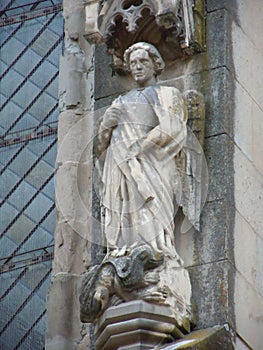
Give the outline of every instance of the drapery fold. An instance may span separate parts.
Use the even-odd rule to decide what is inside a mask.
[[[176,88],[161,86],[153,86],[138,90],[133,90],[117,99],[107,111],[104,118],[108,118],[111,112],[111,108],[118,111],[118,124],[112,129],[111,139],[107,149],[102,171],[101,201],[105,209],[104,231],[109,247],[119,248],[137,243],[147,243],[157,252],[175,256],[174,241],[174,193],[180,194],[180,178],[176,165],[175,158],[183,147],[187,133],[186,127],[187,111],[184,99],[181,94]],[[178,204],[181,199],[177,199]]]

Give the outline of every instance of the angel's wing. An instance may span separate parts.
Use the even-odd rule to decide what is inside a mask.
[[[186,231],[193,225],[196,230],[200,231],[200,216],[207,192],[208,174],[206,163],[203,151],[204,135],[205,108],[203,94],[194,90],[187,90],[183,94],[187,104],[188,114],[188,123],[186,143],[180,155],[177,159],[177,163],[181,176],[182,185],[181,202],[180,204],[182,208],[186,218],[183,224],[183,231]]]

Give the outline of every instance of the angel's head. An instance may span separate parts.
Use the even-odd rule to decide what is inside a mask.
[[[156,48],[152,45],[148,43],[142,42],[138,42],[127,49],[124,54],[124,61],[126,66],[130,72],[135,81],[140,85],[149,85],[154,82],[156,75],[160,74],[164,68],[165,64],[160,54]]]

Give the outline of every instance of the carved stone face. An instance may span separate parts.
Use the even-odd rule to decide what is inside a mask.
[[[135,81],[140,85],[146,85],[152,81],[152,80],[155,81],[155,75],[154,64],[152,60],[147,51],[142,49],[138,49],[130,54],[129,64],[130,68],[131,74]]]

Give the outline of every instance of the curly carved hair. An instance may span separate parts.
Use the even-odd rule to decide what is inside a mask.
[[[130,58],[131,53],[137,50],[141,49],[147,51],[152,60],[154,64],[155,73],[158,75],[162,72],[165,66],[165,64],[158,50],[152,45],[148,43],[144,42],[137,42],[129,47],[127,50],[125,50],[123,58],[124,58],[124,63],[127,69],[129,70]]]

